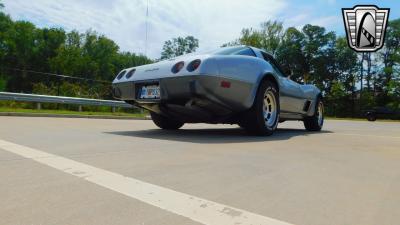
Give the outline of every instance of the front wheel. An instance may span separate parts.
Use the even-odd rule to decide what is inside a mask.
[[[279,94],[276,85],[272,82],[267,80],[262,82],[258,90],[253,107],[243,115],[239,123],[239,125],[245,129],[249,132],[256,135],[268,136],[272,134],[276,130],[279,120],[280,107],[279,102]]]
[[[307,131],[319,131],[322,129],[324,121],[324,108],[323,103],[321,98],[318,98],[316,103],[315,112],[313,116],[305,118],[304,121],[304,125]]]
[[[373,122],[371,121],[376,121],[377,118],[375,114],[373,113],[369,113],[367,116],[367,120]]]
[[[176,130],[183,126],[184,124],[184,123],[164,116],[153,112],[150,112],[151,117],[155,125],[162,129],[172,130]]]

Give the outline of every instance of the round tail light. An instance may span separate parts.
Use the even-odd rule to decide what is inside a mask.
[[[184,62],[182,61],[181,61],[177,63],[172,67],[171,72],[174,73],[174,74],[179,72],[184,66]]]
[[[190,65],[187,66],[187,70],[190,72],[193,72],[194,71],[200,66],[201,62],[201,60],[199,59],[197,59],[195,60],[188,64]]]

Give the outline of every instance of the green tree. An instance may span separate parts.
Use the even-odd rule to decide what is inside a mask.
[[[38,38],[37,39],[37,53],[33,61],[35,65],[35,70],[41,71],[56,72],[51,70],[50,60],[57,56],[57,51],[65,42],[66,38],[66,34],[64,30],[60,28],[53,28],[49,29],[45,28],[37,31]]]
[[[0,74],[0,92],[3,91],[5,91],[7,83],[7,81],[5,77],[2,77],[4,76]]]
[[[2,12],[0,12],[0,62],[2,65],[6,65],[6,58],[9,52],[9,45],[10,45],[12,41],[9,37],[9,31],[13,26],[13,22],[10,17]]]
[[[275,55],[277,51],[281,44],[284,33],[283,24],[282,22],[274,21],[268,21],[260,24],[260,29],[247,28],[242,30],[241,36],[237,42],[244,45],[247,45],[267,50],[270,53]]]
[[[83,56],[85,63],[84,71],[82,71],[86,78],[111,80],[116,72],[118,71],[113,64],[113,58],[115,58],[118,53],[119,48],[117,44],[113,41],[109,39],[104,36],[98,36],[96,32],[88,31],[85,36],[85,41],[83,45]]]
[[[146,56],[142,55],[137,55],[134,53],[127,52],[123,52],[119,54],[118,54],[114,60],[114,64],[117,69],[118,67],[118,71],[124,68],[132,67],[152,63],[152,60],[148,59]]]
[[[29,70],[75,76],[92,79],[111,81],[117,72],[124,68],[142,65],[153,62],[145,56],[124,52],[120,52],[117,44],[103,35],[99,35],[95,32],[90,30],[85,33],[81,33],[74,31],[67,33],[61,28],[45,28],[41,29],[36,27],[31,23],[24,21],[12,21],[10,17],[2,12],[0,12],[0,66],[1,88],[4,89],[5,84],[8,91],[27,92],[38,90],[46,91],[47,89],[39,88],[35,88],[35,84],[41,83],[43,85],[56,86],[57,92],[62,92],[62,87],[69,87],[65,82],[73,83],[74,81],[51,77],[42,74],[27,72]],[[81,81],[73,85],[80,85],[89,91],[89,95],[100,97],[110,97],[109,84],[105,85],[101,83]],[[48,90],[54,90],[50,86]]]
[[[7,86],[12,86],[11,90],[15,91],[20,90],[30,90],[32,85],[31,86],[31,81],[32,77],[30,77],[26,70],[30,70],[35,68],[34,58],[35,59],[38,52],[38,48],[37,44],[38,40],[37,29],[32,23],[24,21],[16,21],[5,33],[5,40],[7,52],[6,52],[5,56],[8,66],[14,68],[19,68],[23,70],[18,76],[12,76],[9,80]]]
[[[82,73],[85,62],[83,56],[82,43],[83,35],[76,31],[72,31],[66,35],[66,40],[57,50],[56,56],[49,60],[51,71],[58,74],[63,74],[67,75],[80,76]]]
[[[161,59],[166,59],[176,57],[185,54],[194,52],[198,47],[199,45],[199,40],[192,36],[188,36],[184,38],[182,37],[174,38],[165,42],[162,51],[161,55]]]
[[[389,83],[393,78],[393,75],[396,75],[396,67],[399,67],[400,63],[400,19],[389,21],[386,33],[385,40],[385,44],[382,50],[378,52],[383,64],[383,73],[381,73],[380,86],[384,87],[388,87]],[[388,90],[384,88],[383,89],[387,95]]]
[[[303,82],[303,74],[305,74],[307,67],[306,60],[305,56],[303,52],[303,45],[305,37],[303,33],[293,27],[289,27],[285,32],[282,38],[281,43],[276,52],[276,58],[279,63],[284,67],[291,69],[291,79],[292,79],[298,82]]]
[[[337,81],[333,81],[335,82],[332,82],[332,85],[329,96],[326,97],[326,101],[328,101],[329,106],[327,112],[329,114],[333,116],[337,116],[341,114],[340,116],[344,116],[346,111],[346,105],[343,104],[344,100],[346,97],[346,92],[343,83]]]
[[[388,91],[388,96],[390,97],[391,101],[389,101],[387,105],[391,108],[396,110],[400,110],[400,77],[393,79],[389,82],[387,89]]]
[[[303,53],[306,59],[305,72],[304,77],[304,81],[315,84],[321,89],[328,92],[331,86],[330,82],[335,79],[334,67],[334,50],[336,38],[334,32],[326,32],[325,28],[308,24],[303,27],[302,31],[305,36],[303,47]]]
[[[247,29],[243,29],[241,33],[241,36],[237,41],[231,42],[232,45],[236,44],[241,45],[246,45],[255,47],[260,48],[262,48],[261,44],[262,38],[259,31],[252,28],[245,28]]]
[[[350,92],[355,91],[356,78],[357,66],[357,53],[348,47],[347,41],[345,37],[340,37],[336,39],[335,54],[335,69],[337,80],[343,83],[346,92]]]
[[[98,36],[94,31],[89,31],[84,34],[81,34],[76,31],[72,31],[66,35],[65,43],[58,48],[56,57],[50,59],[51,69],[56,73],[78,76],[90,79],[105,80],[112,80],[117,72],[124,68],[146,64],[152,62],[146,57],[126,52],[119,52],[119,47],[111,40],[103,36]]]
[[[17,67],[24,69],[30,69],[32,64],[31,63],[34,56],[37,52],[37,42],[36,44],[37,36],[37,32],[36,28],[32,23],[23,21],[15,22],[11,29],[8,30],[7,34],[9,52],[8,52]]]
[[[342,109],[342,112],[347,112],[353,116],[356,114],[356,93],[357,75],[357,71],[359,68],[357,64],[357,53],[348,47],[347,41],[345,37],[340,37],[336,39],[335,54],[335,72],[336,80],[342,85],[347,97],[342,99],[342,101],[338,103],[346,107]],[[330,95],[334,95],[333,90],[331,90],[331,93],[327,93]]]

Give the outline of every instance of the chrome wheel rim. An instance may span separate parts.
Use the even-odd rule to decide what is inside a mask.
[[[319,102],[317,111],[318,125],[321,126],[322,126],[323,122],[323,103],[321,102]]]
[[[264,95],[263,108],[263,112],[265,123],[265,124],[267,127],[271,127],[275,125],[277,117],[277,104],[276,99],[274,93],[270,90],[266,90],[265,94]]]

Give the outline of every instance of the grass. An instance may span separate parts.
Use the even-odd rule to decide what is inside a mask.
[[[333,117],[326,117],[327,120],[343,120],[360,121],[369,121],[365,118],[353,118],[347,117],[343,118]],[[400,122],[400,120],[394,119],[379,119],[379,118],[375,121],[380,122]]]
[[[326,116],[325,119],[332,120],[347,120],[362,121],[367,121],[367,119],[365,118],[359,118],[343,117],[336,117]]]
[[[0,112],[4,112],[23,113],[30,113],[47,114],[68,115],[73,115],[92,116],[90,115],[97,116],[115,116],[126,117],[139,118],[143,118],[148,114],[146,113],[136,113],[118,112],[112,113],[114,112],[100,112],[86,111],[78,112],[80,111],[60,110],[51,110],[43,109],[39,110],[35,109],[12,108],[8,107],[0,107]]]

